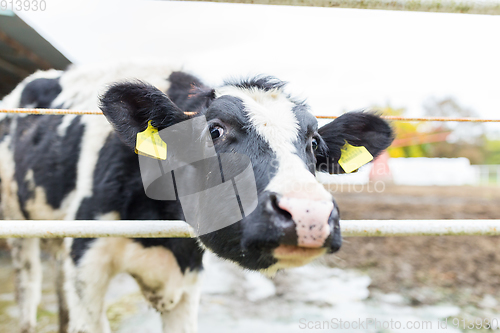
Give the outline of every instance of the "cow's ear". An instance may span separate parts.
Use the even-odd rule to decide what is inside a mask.
[[[344,173],[344,171],[338,162],[341,156],[341,148],[347,143],[354,146],[364,146],[374,158],[391,144],[393,140],[393,131],[387,122],[374,114],[365,112],[350,112],[344,114],[333,121],[322,127],[318,131],[322,139],[316,153],[317,162],[316,167],[317,170],[331,173]]]
[[[113,126],[121,139],[129,146],[133,148],[135,147],[137,133],[144,131],[147,127],[150,120],[152,125],[160,130],[167,127],[190,118],[181,110],[162,92],[153,86],[139,81],[137,82],[128,82],[115,84],[108,89],[100,99],[100,107],[107,119]]]

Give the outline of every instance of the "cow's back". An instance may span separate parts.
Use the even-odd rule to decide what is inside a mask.
[[[105,182],[116,176],[101,176],[100,182],[95,180],[96,168],[117,168],[113,160],[134,154],[130,151],[124,151],[124,147],[115,136],[112,127],[103,116],[93,115],[78,116],[74,115],[0,115],[0,178],[2,186],[2,195],[3,219],[61,219],[100,218],[98,210],[90,213],[81,208],[92,194],[95,186],[102,186],[101,190],[107,190]],[[4,98],[0,104],[2,108],[63,108],[79,110],[98,110],[98,96],[112,83],[127,80],[142,80],[153,84],[166,93],[170,85],[167,79],[173,71],[168,65],[156,63],[145,64],[119,64],[111,67],[98,65],[76,66],[64,72],[53,70],[35,73],[26,79],[10,94]],[[121,218],[114,213],[103,218]],[[136,167],[132,161],[130,168]]]

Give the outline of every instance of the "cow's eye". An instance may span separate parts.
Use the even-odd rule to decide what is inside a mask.
[[[224,129],[220,126],[216,125],[214,125],[210,128],[210,132],[212,140],[214,140],[220,137],[222,137],[223,133],[224,133]]]
[[[312,138],[311,144],[312,148],[314,151],[317,150],[318,146],[318,142],[316,138]]]

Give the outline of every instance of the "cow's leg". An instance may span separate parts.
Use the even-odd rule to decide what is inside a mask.
[[[39,239],[11,239],[9,242],[12,249],[12,257],[15,274],[16,298],[20,308],[20,316],[21,332],[26,333],[35,332],[37,308],[41,298],[41,284],[42,276],[40,256],[40,243]]]
[[[68,333],[69,317],[69,312],[66,294],[64,290],[65,278],[64,265],[67,255],[64,253],[57,253],[54,259],[56,267],[56,290],[58,299],[59,311],[59,333]]]
[[[181,332],[186,333],[197,332],[197,319],[200,296],[200,292],[199,283],[193,283],[195,284],[190,283],[178,304],[173,309],[162,312],[162,322],[163,332],[168,333]],[[193,275],[198,273],[189,273]],[[194,279],[198,279],[197,275]]]
[[[104,238],[102,239],[78,239],[72,240],[71,255],[66,261],[65,265],[66,281],[65,287],[68,299],[69,313],[69,333],[110,333],[110,327],[105,312],[104,299],[109,283],[112,278],[119,270],[119,263],[124,240],[112,238]]]
[[[161,246],[145,247],[133,241],[126,248],[124,254],[124,270],[132,275],[139,285],[144,296],[154,308],[162,314],[163,332],[176,333],[193,333],[197,331],[197,317],[199,297],[199,272],[187,270],[182,272],[173,253],[168,249]]]
[[[50,253],[54,262],[55,270],[55,286],[58,300],[59,316],[59,333],[67,333],[68,329],[69,317],[67,299],[64,289],[65,277],[64,266],[64,262],[67,256],[67,251],[64,246],[64,239],[46,239],[42,241],[42,248]]]

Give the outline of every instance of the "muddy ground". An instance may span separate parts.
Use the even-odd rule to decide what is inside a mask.
[[[426,304],[439,302],[448,299],[454,303],[463,305],[481,302],[485,294],[500,295],[500,236],[442,236],[440,237],[347,238],[342,248],[336,255],[329,258],[329,262],[343,268],[356,268],[368,273],[372,279],[371,290],[402,293],[410,297],[415,304]],[[339,187],[331,185],[341,212],[341,219],[500,219],[500,187],[412,187],[388,186],[379,194],[370,188],[360,192],[360,188],[345,185],[341,193]]]

